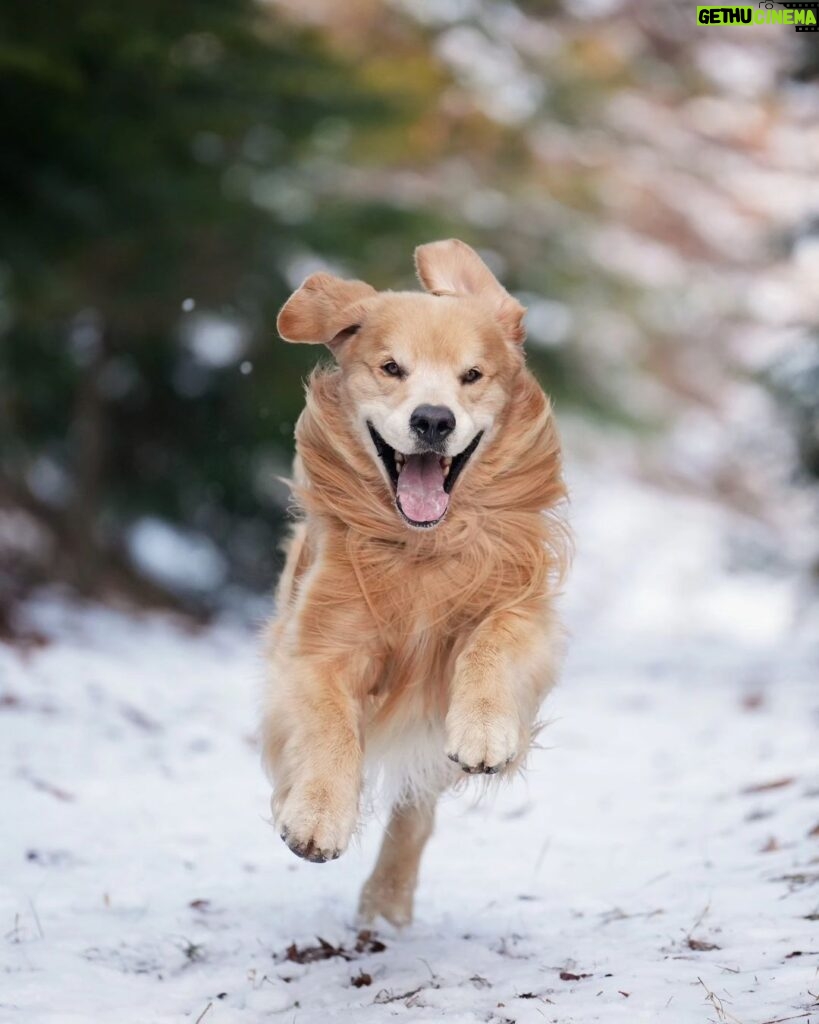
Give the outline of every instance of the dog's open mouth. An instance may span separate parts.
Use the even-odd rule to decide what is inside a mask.
[[[418,527],[433,527],[443,519],[448,509],[453,486],[480,442],[482,432],[478,433],[466,448],[457,455],[450,457],[430,450],[422,453],[404,454],[391,447],[368,421],[368,428],[378,454],[384,464],[393,487],[397,507],[404,518],[410,525]]]

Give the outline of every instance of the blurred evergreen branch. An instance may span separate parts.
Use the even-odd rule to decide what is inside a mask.
[[[313,134],[325,124],[367,128],[401,121],[406,103],[359,80],[356,70],[329,52],[316,33],[289,27],[249,0],[147,0],[139,4],[37,2],[0,6],[0,89],[2,96],[0,190],[0,500],[23,505],[52,528],[58,527],[59,573],[87,591],[99,590],[115,557],[124,567],[123,530],[140,515],[157,515],[207,534],[229,554],[236,579],[269,586],[282,507],[261,504],[254,478],[285,467],[293,424],[302,401],[300,381],[315,354],[276,344],[272,324],[289,287],[282,274],[291,253],[314,248],[327,254],[354,254],[359,243],[384,235],[408,254],[419,227],[426,238],[433,227],[416,216],[361,199],[296,217],[287,204],[259,201],[262,187],[281,192],[310,154]],[[235,361],[199,366],[181,337],[182,304],[188,297],[236,326],[254,373],[242,375]]]
[[[414,287],[410,253],[422,241],[456,234],[481,249],[530,309],[528,359],[563,413],[571,404],[588,420],[664,437],[653,458],[653,475],[756,511],[780,491],[793,451],[807,475],[816,473],[814,339],[808,329],[816,245],[809,214],[815,187],[814,42],[795,55],[775,32],[754,38],[699,33],[674,4],[641,0],[575,16],[565,4],[482,0],[463,7],[312,0],[308,12],[295,0],[151,0],[129,5],[0,0],[0,608],[31,583],[62,578],[90,593],[129,590],[154,600],[168,596],[167,584],[147,581],[134,547],[135,529],[150,518],[210,546],[220,564],[219,584],[174,594],[189,607],[204,607],[233,582],[263,591],[271,586],[288,495],[276,477],[286,475],[304,379],[317,350],[277,342],[274,315],[289,291],[320,262],[384,288]],[[764,90],[768,67],[781,76],[775,89]],[[761,445],[770,453],[764,474],[756,457]],[[789,71],[802,78],[796,92],[786,83]]]

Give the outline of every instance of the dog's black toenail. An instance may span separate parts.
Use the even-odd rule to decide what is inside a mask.
[[[500,769],[499,764],[494,766],[486,766],[484,769],[484,773],[489,774],[494,774],[498,773]]]
[[[286,828],[281,834],[282,838],[292,853],[301,858],[313,863],[324,863],[330,858],[335,859],[340,856],[341,850],[337,850],[328,855],[327,853],[317,846],[315,840],[311,839],[305,842],[301,842],[291,839]]]
[[[459,758],[457,754],[455,753],[448,753],[447,755],[448,759],[452,761],[457,764],[459,763]]]

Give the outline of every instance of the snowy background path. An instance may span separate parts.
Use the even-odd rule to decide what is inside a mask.
[[[446,799],[424,863],[414,928],[401,936],[386,931],[357,950],[352,918],[357,892],[374,858],[380,830],[371,819],[356,846],[335,864],[309,866],[290,855],[266,820],[268,795],[253,738],[258,667],[254,634],[228,622],[198,633],[170,618],[72,606],[55,596],[28,607],[28,624],[43,640],[28,647],[0,647],[0,804],[4,815],[0,859],[0,1021],[38,1022],[173,1022],[338,1021],[591,1022],[819,1021],[819,712],[815,632],[789,574],[717,565],[727,532],[742,549],[765,546],[753,526],[714,509],[620,482],[606,487],[606,528],[601,530],[594,490],[579,482],[574,517],[581,539],[578,565],[566,603],[575,639],[563,683],[545,707],[549,726],[527,776],[488,800]]]

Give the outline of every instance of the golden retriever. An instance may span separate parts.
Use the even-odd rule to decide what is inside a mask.
[[[356,828],[363,782],[374,773],[387,780],[392,812],[377,864],[361,895],[359,913],[365,923],[382,917],[398,926],[410,922],[421,852],[432,830],[436,797],[465,774],[508,774],[521,765],[530,745],[538,707],[553,683],[562,645],[553,599],[567,563],[568,539],[560,511],[565,497],[559,443],[549,402],[524,363],[524,308],[505,290],[473,249],[455,239],[420,246],[414,255],[423,292],[378,292],[363,282],[315,273],[287,300],[278,317],[278,331],[287,342],[326,344],[336,364],[314,370],[307,389],[306,406],[297,424],[293,492],[302,515],[292,534],[269,633],[263,733],[264,760],[274,782],[273,812],[284,843],[299,856],[318,863],[340,856]]]

